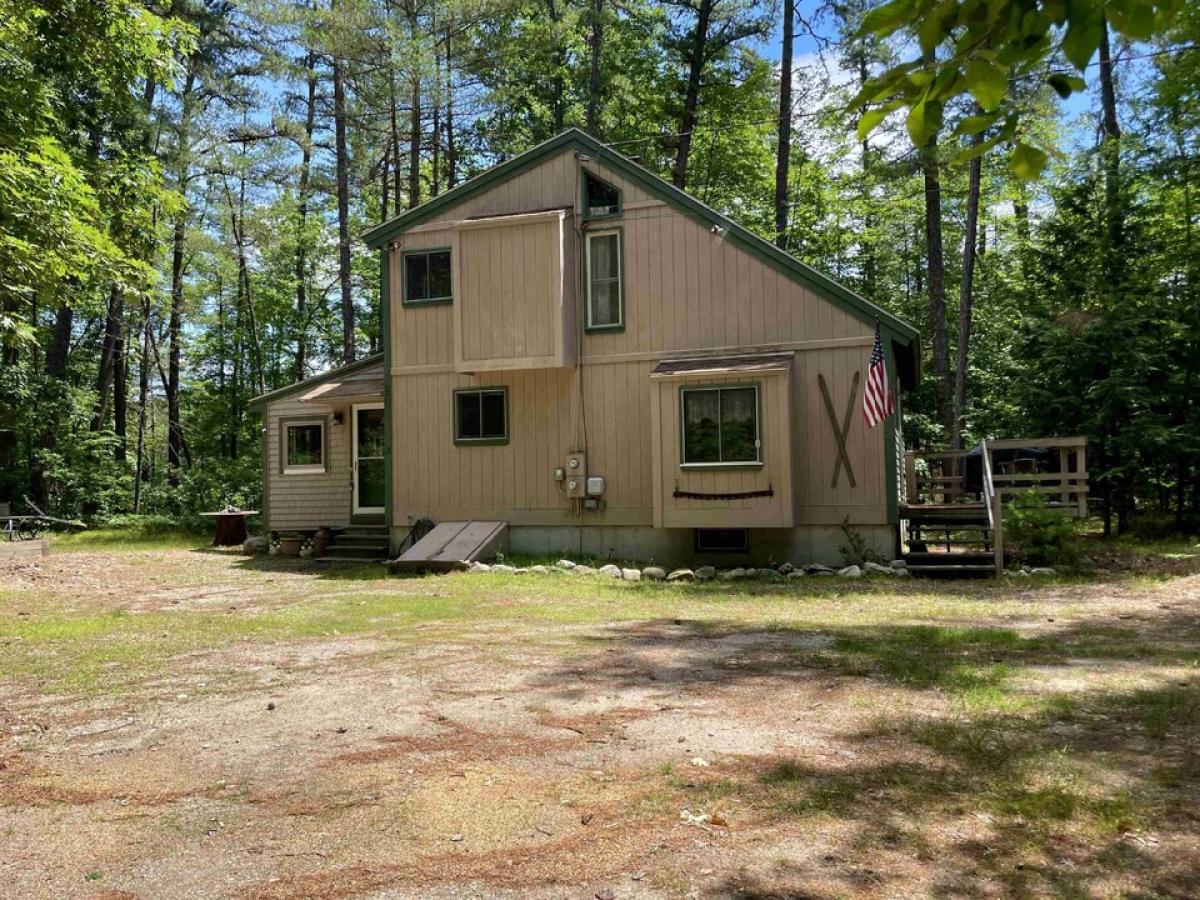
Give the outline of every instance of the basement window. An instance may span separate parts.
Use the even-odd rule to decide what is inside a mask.
[[[694,544],[696,552],[746,552],[749,548],[748,533],[746,529],[694,529]]]
[[[455,390],[454,399],[454,439],[456,444],[504,444],[508,442],[507,414],[507,387]]]

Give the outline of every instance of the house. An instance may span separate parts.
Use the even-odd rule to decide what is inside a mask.
[[[364,238],[380,255],[384,320],[383,353],[256,398],[265,420],[265,503],[268,531],[305,530],[374,521],[385,527],[392,554],[403,547],[417,521],[505,521],[513,551],[561,552],[672,561],[717,553],[724,560],[837,560],[846,522],[884,556],[897,550],[904,456],[898,414],[869,430],[862,415],[862,391],[878,325],[897,405],[919,376],[919,337],[911,326],[814,270],[579,130],[572,129],[370,230]]]

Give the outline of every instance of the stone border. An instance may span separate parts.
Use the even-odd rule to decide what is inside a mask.
[[[886,566],[873,562],[836,568],[815,563],[799,566],[788,562],[775,566],[754,568],[742,567],[718,570],[712,566],[702,566],[695,569],[679,568],[668,571],[658,565],[641,568],[623,568],[611,563],[598,568],[561,558],[554,566],[538,565],[527,567],[516,567],[502,563],[489,564],[475,561],[467,567],[469,572],[512,574],[567,574],[579,576],[601,576],[630,582],[647,581],[678,583],[715,580],[730,581],[750,580],[769,581],[789,580],[807,577],[834,576],[846,578],[859,578],[869,575],[883,575],[891,577],[906,577],[910,574],[904,560],[896,559]]]

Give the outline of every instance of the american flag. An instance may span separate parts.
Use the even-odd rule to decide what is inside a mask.
[[[893,414],[894,408],[892,393],[888,388],[888,379],[879,323],[877,323],[874,343],[869,365],[869,369],[864,392],[864,417],[868,428],[872,428],[884,419]]]

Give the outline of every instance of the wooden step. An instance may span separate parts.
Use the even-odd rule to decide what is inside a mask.
[[[916,577],[989,577],[995,573],[994,565],[971,564],[959,565],[910,565],[906,568]]]
[[[904,554],[903,558],[910,566],[961,565],[965,564],[976,565],[993,565],[995,556],[990,552],[956,552],[952,553],[929,551],[914,551]]]

